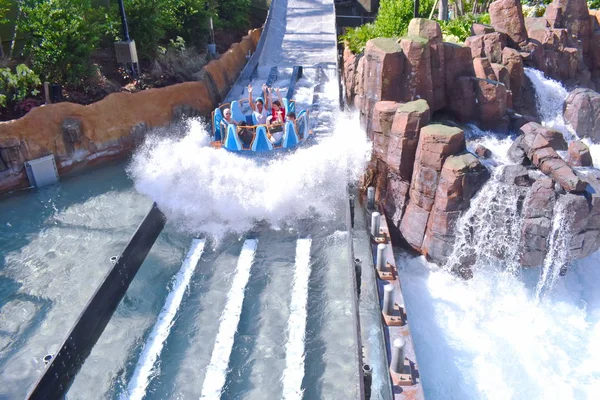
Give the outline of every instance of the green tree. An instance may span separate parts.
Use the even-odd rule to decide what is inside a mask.
[[[90,58],[99,41],[97,26],[86,21],[86,14],[91,8],[91,0],[27,0],[23,2],[21,17],[18,22],[18,29],[26,34],[25,54],[31,57],[31,63],[34,70],[38,71],[43,78],[50,81],[80,86],[87,77],[91,75],[92,69]]]

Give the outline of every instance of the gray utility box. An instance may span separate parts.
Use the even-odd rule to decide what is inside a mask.
[[[125,41],[121,41],[115,42],[115,47],[116,57],[117,63],[125,64],[129,64],[138,63],[138,59],[135,42],[134,40],[128,41],[130,42]]]
[[[33,160],[27,161],[25,163],[26,172],[31,185],[37,187],[41,187],[58,182],[59,177],[54,157],[52,154],[47,156]]]

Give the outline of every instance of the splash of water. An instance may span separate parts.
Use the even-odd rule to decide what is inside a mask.
[[[519,208],[519,197],[524,196],[524,190],[520,187],[499,182],[496,178],[497,174],[489,180],[472,200],[470,208],[460,217],[455,230],[456,240],[453,250],[446,264],[446,269],[452,269],[470,267],[475,270],[491,264],[498,264],[503,265],[505,270],[515,272],[519,270],[519,248],[522,219]]]
[[[348,180],[356,180],[364,170],[370,157],[371,145],[360,128],[357,115],[343,115],[337,119],[330,135],[326,137],[319,136],[315,145],[298,148],[295,152],[264,158],[242,155],[210,147],[206,127],[196,121],[190,122],[187,134],[181,138],[151,136],[134,156],[128,172],[133,179],[137,190],[153,199],[169,219],[183,231],[195,234],[201,232],[219,236],[229,231],[240,233],[251,229],[255,221],[265,221],[274,225],[317,211],[323,217],[334,215],[334,207],[344,196]]]

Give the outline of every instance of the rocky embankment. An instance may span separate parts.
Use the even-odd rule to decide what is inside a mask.
[[[111,94],[101,101],[85,106],[66,102],[47,105],[36,108],[20,119],[0,123],[0,194],[29,185],[24,167],[26,161],[53,154],[60,174],[112,157],[127,154],[142,140],[149,129],[168,125],[185,117],[208,116],[216,106],[226,95],[247,62],[246,55],[255,51],[262,29],[253,29],[240,42],[233,44],[227,52],[209,63],[197,74],[196,82],[187,82],[162,88],[130,93],[123,92]]]
[[[491,173],[481,161],[491,153],[480,145],[472,154],[466,150],[465,134],[460,128],[431,123],[433,113],[442,113],[460,122],[468,122],[502,133],[519,133],[508,154],[514,164],[498,168],[493,180],[523,188],[518,199],[520,239],[519,260],[522,266],[540,266],[547,254],[558,204],[568,223],[567,251],[571,259],[584,257],[600,248],[600,171],[594,169],[589,149],[582,141],[572,140],[569,144],[560,132],[542,126],[533,85],[525,73],[525,67],[533,67],[562,82],[571,90],[564,107],[564,119],[582,137],[600,144],[600,95],[595,91],[600,85],[600,13],[589,11],[584,0],[554,0],[542,18],[524,18],[519,0],[496,0],[490,6],[492,26],[475,25],[464,45],[443,42],[440,27],[434,20],[412,19],[407,36],[398,40],[385,38],[370,39],[363,54],[353,54],[346,48],[344,54],[345,99],[360,112],[361,120],[374,144],[372,162],[365,179],[376,188],[376,199],[384,208],[395,231],[406,245],[440,264],[446,263],[453,251],[456,224],[476,193],[491,177]]]

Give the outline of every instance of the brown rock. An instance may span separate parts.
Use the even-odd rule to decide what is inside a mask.
[[[505,47],[502,52],[502,63],[506,66],[510,81],[510,85],[508,86],[513,93],[513,100],[516,105],[520,104],[521,91],[525,81],[523,61],[522,57],[518,51],[507,47]]]
[[[545,174],[560,184],[563,189],[569,192],[581,192],[585,190],[587,183],[581,180],[568,165],[556,152],[550,145],[544,134],[548,129],[539,124],[532,122],[522,126],[520,130],[523,136],[519,144],[533,164]]]
[[[354,54],[346,44],[343,52],[343,75],[346,104],[353,104],[356,93],[356,81],[358,62],[362,56]]]
[[[546,8],[544,17],[547,21],[550,27],[555,28],[564,28],[562,20],[562,10],[558,4],[554,2],[548,4]]]
[[[452,252],[452,248],[454,241],[454,227],[462,211],[468,208],[470,200],[490,176],[488,171],[475,156],[467,152],[461,154],[448,157],[444,163],[436,193],[434,206],[430,215],[422,248],[423,253],[430,259],[439,264],[444,264]]]
[[[568,149],[568,161],[569,165],[579,167],[579,166],[586,167],[593,167],[593,161],[590,153],[589,148],[586,144],[579,140],[570,143]]]
[[[564,111],[565,121],[570,124],[580,137],[588,137],[595,143],[600,143],[600,94],[590,89],[578,88],[570,92],[565,102]]]
[[[421,128],[429,123],[431,114],[429,106],[425,100],[417,100],[415,101],[406,103],[398,107],[394,116],[390,133],[390,137],[387,158],[387,163],[391,171],[399,175],[399,179],[410,182],[412,178],[414,162]]]
[[[591,34],[591,27],[589,14],[587,4],[585,0],[555,0],[554,2],[562,9],[562,21],[563,23],[561,27],[568,28],[571,34],[581,41],[581,47],[584,54],[587,54],[589,47],[589,41]]]
[[[525,25],[528,37],[531,39],[536,40],[542,44],[548,40],[548,36],[552,38],[552,32],[549,28],[549,25],[546,19],[542,17],[525,17]]]
[[[542,264],[546,255],[547,249],[547,241],[551,231],[552,217],[556,199],[556,193],[554,190],[554,182],[549,178],[544,177],[537,180],[532,187],[524,201],[523,210],[523,223],[521,229],[520,254],[520,261],[521,265],[530,267],[537,266]]]
[[[405,57],[403,70],[404,74],[402,80],[400,80],[401,101],[406,102],[421,99],[425,99],[429,104],[433,104],[433,86],[431,68],[431,59],[428,39],[416,36],[400,38],[400,46]]]
[[[520,165],[506,165],[500,172],[498,179],[506,184],[527,187],[532,185],[532,182],[529,176],[528,170],[524,166]]]
[[[402,50],[395,40],[388,38],[376,38],[368,41],[365,47],[364,55],[366,59],[364,69],[364,94],[376,100],[400,101],[401,97],[397,86],[390,83],[397,82],[402,75],[403,59]]]
[[[482,57],[486,57],[484,41],[484,35],[477,35],[475,36],[471,36],[467,37],[465,41],[465,46],[471,49],[471,58]]]
[[[590,44],[590,57],[593,69],[592,74],[595,77],[600,77],[600,31],[595,31],[591,37]]]
[[[471,28],[471,35],[481,35],[495,32],[493,27],[492,26],[478,23],[474,23]]]
[[[429,104],[434,112],[446,106],[445,79],[445,53],[441,30],[439,25],[436,21],[420,18],[415,18],[410,21],[408,29],[408,35],[421,37],[427,39],[429,45],[431,64],[431,76],[433,95],[433,102]]]
[[[404,214],[408,202],[409,196],[410,182],[402,179],[396,174],[390,171],[388,175],[386,195],[386,200],[384,204],[386,215],[392,222],[394,226],[398,229],[400,228],[400,223]]]
[[[388,147],[388,143],[390,139],[390,132],[395,113],[399,105],[398,103],[391,101],[380,101],[375,104],[373,111],[373,119],[371,127],[373,138],[373,155],[384,162],[387,160]]]
[[[521,4],[519,0],[496,0],[490,4],[489,11],[492,25],[497,32],[502,32],[508,34],[508,42],[511,47],[516,46],[527,40],[527,33],[525,27]]]
[[[487,129],[494,128],[502,123],[507,111],[506,100],[507,102],[507,94],[506,87],[502,84],[498,82],[489,80],[475,78],[471,78],[474,82],[476,96],[478,108],[478,118],[482,123],[482,128]]]
[[[495,63],[492,63],[491,66],[497,79],[495,79],[499,82],[503,83],[507,89],[507,90],[511,88],[510,83],[510,76],[508,70],[504,65]]]
[[[454,97],[455,97],[453,92],[456,84],[456,79],[462,76],[466,76],[470,77],[475,76],[472,62],[471,53],[469,48],[458,44],[448,43],[446,41],[443,45],[446,68],[445,75],[447,102],[451,107]]]
[[[450,109],[458,120],[462,122],[467,122],[476,120],[478,116],[477,105],[477,101],[472,78],[473,77],[463,76],[456,79],[452,90],[448,91],[449,95],[448,103]]]
[[[473,65],[476,78],[484,79],[488,79],[494,81],[498,80],[490,63],[487,58],[478,57],[473,59]]]
[[[564,202],[564,212],[568,222],[568,231],[571,236],[569,247],[569,258],[576,259],[585,257],[596,251],[600,245],[600,197],[597,195],[587,196],[572,194],[567,194],[558,201]]]
[[[425,232],[430,212],[423,209],[416,204],[411,202],[409,202],[400,224],[400,233],[409,246],[417,251],[421,251],[421,247],[423,242]]]
[[[504,33],[495,32],[483,35],[484,48],[485,56],[493,63],[502,63],[502,51],[506,44],[507,39]]]

